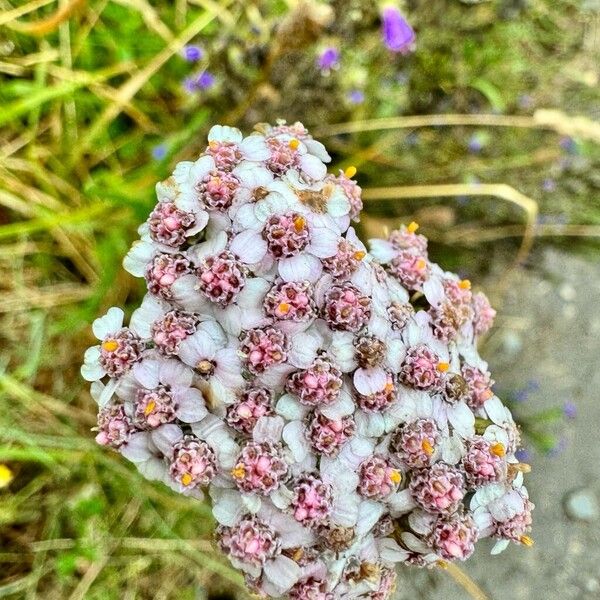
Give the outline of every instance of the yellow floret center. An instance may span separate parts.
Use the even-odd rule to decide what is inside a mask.
[[[289,311],[291,307],[290,304],[283,302],[279,304],[278,308],[279,312],[283,314],[287,314]]]
[[[182,476],[181,481],[181,483],[185,486],[187,486],[191,483],[193,478],[191,474],[190,473],[186,473]]]
[[[293,150],[297,150],[300,144],[299,140],[294,138],[290,140],[288,144],[289,148]]]
[[[450,366],[449,363],[445,362],[439,362],[437,366],[437,370],[441,372],[447,372]]]
[[[306,220],[303,216],[298,216],[294,219],[293,223],[294,223],[295,230],[299,233],[303,230],[306,224]]]
[[[434,449],[431,443],[427,440],[423,440],[422,445],[422,450],[429,456],[433,455]]]
[[[417,223],[413,221],[407,227],[408,232],[413,233],[414,233],[418,230],[419,226],[418,223]]]
[[[356,251],[353,256],[357,260],[361,260],[366,256],[366,252],[362,251]]]
[[[496,456],[500,457],[504,457],[506,453],[506,452],[505,448],[503,444],[499,442],[497,442],[490,447],[490,452]]]
[[[243,465],[240,465],[231,470],[231,475],[236,479],[242,479],[244,478],[246,473],[245,469]]]
[[[102,345],[102,349],[108,352],[114,352],[119,346],[118,342],[114,340],[105,340]]]
[[[392,470],[392,471],[390,475],[390,480],[395,484],[401,483],[400,482],[402,478],[401,473],[397,470]]]
[[[528,547],[530,547],[534,545],[534,541],[531,537],[526,535],[522,535],[520,538],[520,542],[524,545]]]
[[[350,166],[345,169],[344,174],[347,178],[352,178],[357,172],[357,168],[354,166]]]
[[[464,290],[468,290],[471,288],[471,284],[470,280],[466,279],[459,281],[459,287]]]
[[[147,416],[155,410],[156,404],[154,401],[150,401],[147,405],[144,411],[144,415]]]

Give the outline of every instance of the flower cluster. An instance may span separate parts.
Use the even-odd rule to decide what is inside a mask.
[[[123,264],[128,271],[146,281],[148,292],[126,327],[122,310],[113,307],[92,325],[99,344],[87,350],[82,371],[99,406],[97,441],[123,454],[148,478],[160,480],[178,492],[200,498],[207,489],[216,520],[218,545],[245,575],[250,589],[266,597],[388,599],[394,590],[396,563],[422,566],[469,557],[478,538],[493,536],[498,551],[511,541],[529,544],[532,504],[522,483],[525,467],[515,457],[520,435],[509,411],[493,393],[491,376],[476,349],[477,337],[490,328],[494,313],[484,295],[472,293],[470,283],[442,270],[428,259],[427,242],[414,223],[393,232],[387,240],[372,240],[370,254],[350,226],[362,207],[353,169],[335,175],[327,174],[328,153],[300,124],[276,123],[244,138],[237,129],[221,126],[211,128],[207,150],[194,162],[178,163],[171,177],[157,186],[157,203]]]

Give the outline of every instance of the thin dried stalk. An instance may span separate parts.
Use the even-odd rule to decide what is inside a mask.
[[[403,116],[374,119],[329,125],[316,129],[315,135],[324,137],[343,134],[392,129],[447,126],[486,126],[552,130],[560,134],[587,139],[600,143],[600,123],[581,116],[570,116],[560,110],[540,109],[531,116],[483,114],[446,114]]]
[[[474,600],[489,600],[488,596],[483,591],[469,576],[454,563],[444,562],[440,567],[450,575],[469,595]]]
[[[45,18],[33,22],[23,23],[16,21],[7,23],[7,27],[15,30],[21,33],[36,36],[43,36],[56,30],[62,23],[66,21],[77,8],[85,2],[85,0],[71,0],[64,4],[53,14]],[[48,2],[44,2],[46,5]]]

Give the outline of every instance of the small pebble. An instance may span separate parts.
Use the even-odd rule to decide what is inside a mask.
[[[579,488],[568,493],[565,498],[564,508],[566,513],[571,519],[589,522],[595,522],[600,516],[600,509],[598,505],[598,501],[594,493],[590,490],[586,488]]]

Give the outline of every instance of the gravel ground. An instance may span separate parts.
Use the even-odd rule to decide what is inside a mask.
[[[539,249],[529,261],[535,267],[515,273],[498,321],[499,329],[484,352],[500,389],[520,389],[533,379],[539,382],[539,389],[528,399],[524,411],[532,413],[571,401],[577,406],[577,418],[560,426],[566,441],[566,448],[555,457],[535,455],[531,460],[533,471],[527,476],[527,485],[536,508],[534,512],[534,548],[512,546],[496,558],[486,553],[491,546],[486,540],[479,544],[477,553],[463,567],[492,600],[542,600],[600,599],[600,521],[597,508],[600,497],[600,313],[600,264],[551,249]],[[400,574],[397,599],[451,600],[468,598],[468,594],[443,572],[406,572]],[[588,520],[568,518],[565,504],[566,499],[573,496],[574,511]]]

